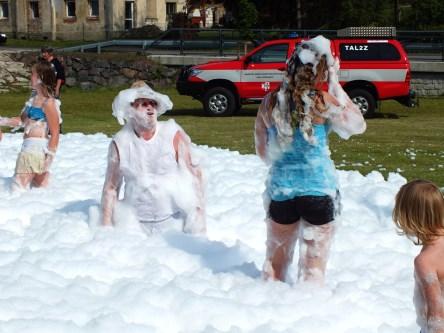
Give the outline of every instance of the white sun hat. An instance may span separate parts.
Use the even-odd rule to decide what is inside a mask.
[[[131,103],[140,98],[144,98],[153,100],[157,102],[157,108],[156,108],[158,116],[164,113],[169,110],[173,108],[173,104],[168,96],[157,92],[152,89],[148,85],[144,84],[143,86],[136,87],[123,90],[116,96],[112,104],[112,115],[117,118],[119,124],[123,125],[129,119],[128,115],[128,111],[132,109]]]

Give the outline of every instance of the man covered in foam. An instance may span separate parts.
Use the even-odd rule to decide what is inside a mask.
[[[346,139],[355,134],[363,133],[367,126],[357,106],[353,104],[338,82],[339,63],[331,54],[330,41],[322,36],[318,36],[299,45],[287,62],[286,74],[279,89],[266,95],[259,108],[255,126],[256,153],[270,166],[264,197],[264,204],[267,216],[267,251],[263,271],[264,277],[285,281],[288,267],[291,263],[296,242],[300,241],[299,262],[299,276],[300,280],[323,283],[329,249],[334,230],[334,221],[339,211],[339,191],[335,168],[328,145],[328,135],[332,130]],[[322,91],[322,84],[328,78],[329,92]]]
[[[185,132],[174,120],[158,121],[157,117],[174,106],[168,96],[156,92],[143,82],[139,81],[129,89],[121,90],[112,103],[113,114],[123,127],[114,137],[109,147],[108,164],[102,195],[102,225],[111,225],[116,222],[114,212],[122,183],[124,182],[124,196],[120,203],[129,208],[146,231],[150,233],[158,229],[176,228],[179,224],[185,233],[206,233],[204,181],[201,169],[192,153],[191,140]]]

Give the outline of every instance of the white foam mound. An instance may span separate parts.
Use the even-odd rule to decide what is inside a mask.
[[[265,253],[265,226],[261,195],[267,169],[257,157],[214,148],[197,147],[208,178],[208,238],[195,237],[172,231],[147,237],[133,221],[126,221],[122,211],[120,228],[98,228],[98,208],[104,177],[109,138],[104,135],[67,134],[61,136],[60,148],[53,166],[52,183],[48,189],[37,189],[11,196],[7,190],[22,139],[21,135],[6,134],[0,146],[0,331],[9,333],[112,332],[259,332],[400,333],[417,331],[412,300],[413,291],[412,260],[418,250],[406,239],[397,235],[390,219],[394,196],[406,179],[394,173],[386,181],[378,171],[365,176],[355,172],[339,172],[343,206],[343,213],[331,251],[325,288],[320,289],[303,284],[264,283],[259,276]],[[296,278],[296,263],[291,269],[291,277]]]

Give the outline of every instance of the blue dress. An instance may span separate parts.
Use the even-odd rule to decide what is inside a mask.
[[[292,142],[272,163],[266,185],[268,194],[271,199],[275,201],[283,201],[292,199],[301,196],[323,196],[328,195],[335,198],[338,186],[336,171],[334,164],[330,157],[331,154],[328,145],[329,124],[313,124],[313,133],[316,143],[312,144],[305,140],[299,128],[295,128]],[[275,136],[276,131],[271,128],[268,132],[268,136]],[[276,140],[269,137],[269,141]]]

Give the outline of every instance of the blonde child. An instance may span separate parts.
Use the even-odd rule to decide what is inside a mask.
[[[415,245],[422,245],[421,251],[414,261],[415,286],[414,299],[417,315],[417,322],[421,329],[421,333],[444,333],[444,206],[444,196],[438,187],[430,181],[422,180],[414,180],[402,186],[396,197],[395,207],[393,213],[393,220],[402,233],[414,241]]]

